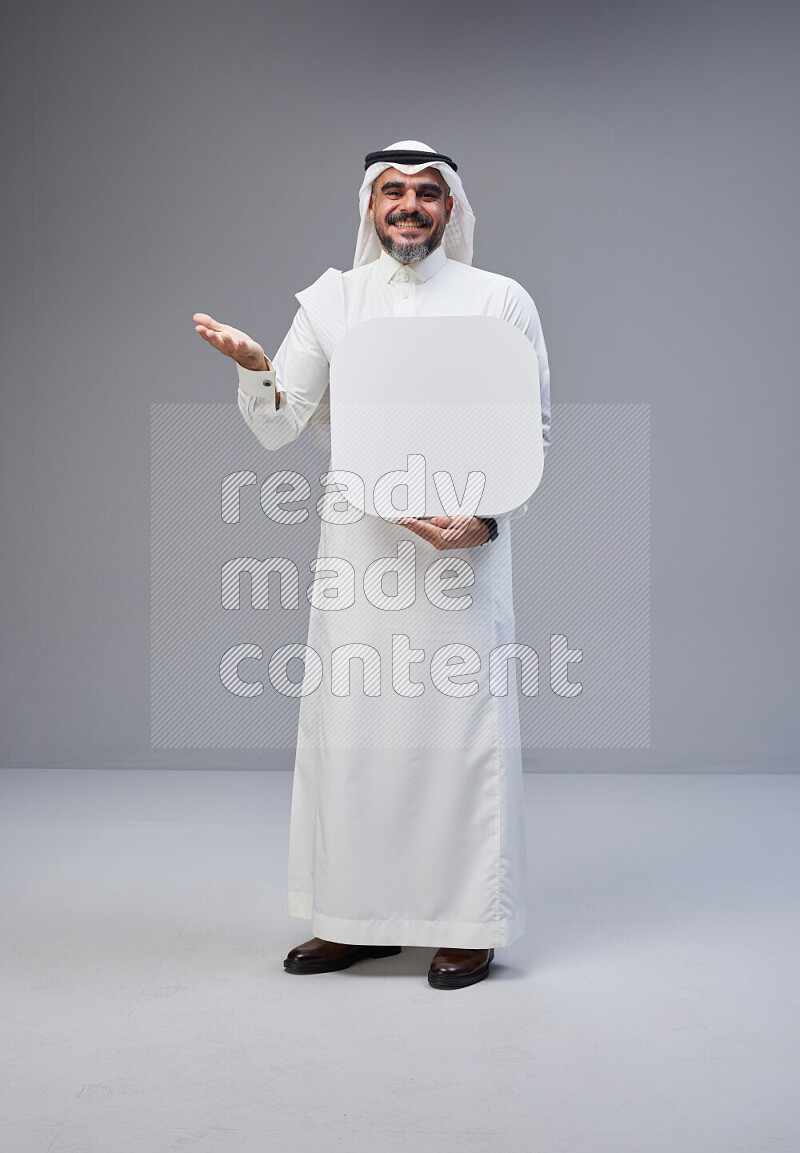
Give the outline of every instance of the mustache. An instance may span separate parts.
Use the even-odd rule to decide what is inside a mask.
[[[411,214],[399,213],[392,213],[387,216],[386,220],[388,225],[403,223],[413,223],[422,226],[429,226],[433,223],[432,218],[421,212],[416,212]]]

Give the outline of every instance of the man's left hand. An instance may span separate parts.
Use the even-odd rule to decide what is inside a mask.
[[[474,516],[461,515],[453,517],[445,516],[436,516],[427,521],[411,517],[398,518],[397,522],[423,538],[439,550],[458,549],[481,545],[488,541],[490,535],[489,528],[483,521]]]

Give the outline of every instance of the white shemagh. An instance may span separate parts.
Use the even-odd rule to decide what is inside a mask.
[[[355,268],[375,260],[380,256],[381,246],[374,224],[368,213],[368,207],[372,183],[380,173],[391,167],[408,175],[415,175],[429,166],[440,171],[450,188],[454,202],[450,219],[446,226],[442,242],[445,255],[450,259],[471,265],[473,256],[473,238],[475,218],[465,194],[461,180],[450,165],[438,160],[413,164],[393,163],[388,159],[383,159],[367,168],[359,193],[359,205],[360,223],[353,266]],[[393,150],[435,152],[430,146],[418,141],[406,140],[389,145],[386,151]]]

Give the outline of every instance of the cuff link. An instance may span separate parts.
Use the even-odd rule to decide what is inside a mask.
[[[277,370],[273,369],[259,374],[259,382],[264,390],[265,393],[275,387],[276,381]]]
[[[274,397],[277,369],[255,371],[246,369],[237,364],[239,384],[246,395],[258,398]]]

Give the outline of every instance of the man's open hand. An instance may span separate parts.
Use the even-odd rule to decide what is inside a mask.
[[[268,364],[263,348],[245,333],[230,326],[217,322],[207,314],[195,313],[193,317],[196,331],[202,336],[204,340],[225,355],[230,357],[244,368],[255,371],[264,370]]]
[[[426,521],[411,517],[398,518],[398,522],[426,540],[439,550],[465,548],[484,544],[490,537],[489,527],[481,520],[474,516],[461,515],[456,517],[442,516],[435,516]]]

